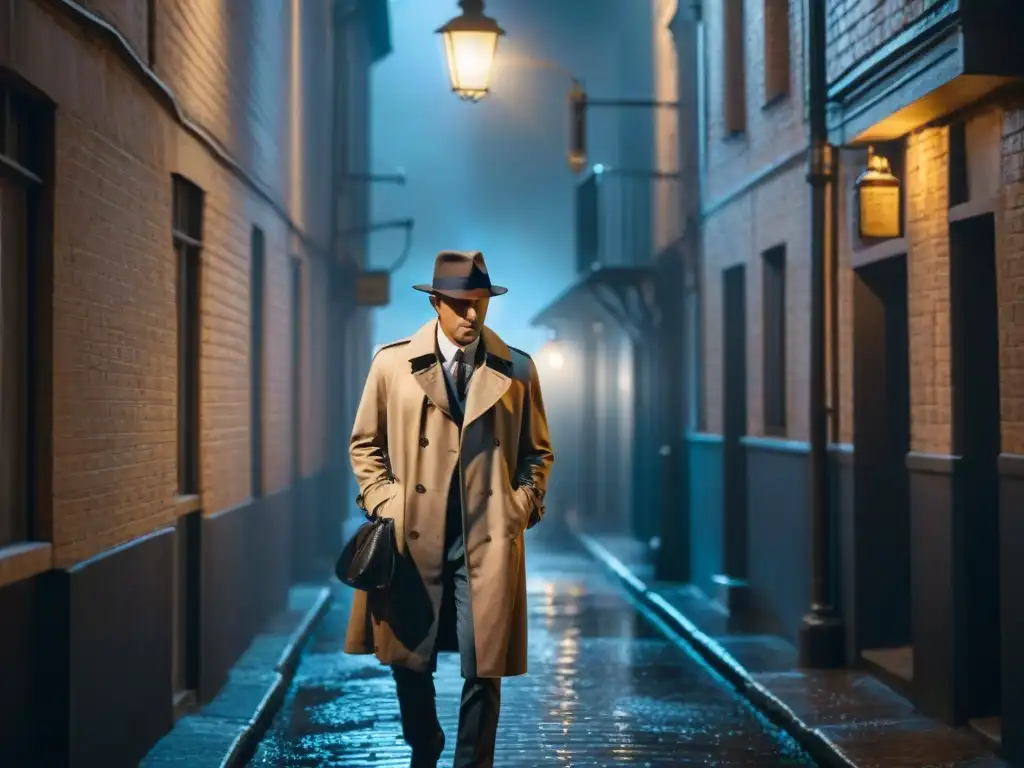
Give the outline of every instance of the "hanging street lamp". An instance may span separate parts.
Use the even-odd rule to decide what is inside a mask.
[[[902,221],[900,201],[900,181],[892,172],[887,158],[874,152],[873,147],[869,147],[867,167],[855,182],[855,190],[857,197],[858,230],[861,240],[898,238],[902,236]]]
[[[483,0],[460,0],[459,5],[463,11],[461,15],[452,19],[435,32],[443,36],[447,60],[448,71],[452,89],[463,101],[477,102],[488,95],[498,39],[506,33],[494,19],[485,15]]]

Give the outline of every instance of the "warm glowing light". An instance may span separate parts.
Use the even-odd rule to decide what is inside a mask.
[[[463,99],[469,101],[478,101],[489,93],[490,76],[495,56],[497,43],[497,35],[484,32],[451,32],[445,34],[445,43],[452,89]]]
[[[554,338],[543,345],[539,352],[538,356],[544,367],[554,372],[559,372],[565,370],[569,363],[568,353],[570,350],[566,349],[563,343]]]
[[[900,237],[902,232],[900,197],[900,181],[892,174],[888,158],[874,153],[873,148],[869,147],[868,166],[855,182],[855,190],[858,202],[858,224],[859,234],[862,239],[887,239]]]
[[[452,90],[463,100],[474,102],[481,100],[489,93],[491,75],[495,59],[499,37],[505,34],[494,19],[483,14],[483,0],[462,0],[463,14],[452,20],[436,31],[443,36]]]

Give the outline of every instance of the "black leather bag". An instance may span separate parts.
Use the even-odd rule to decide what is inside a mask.
[[[389,518],[376,517],[361,525],[342,551],[335,565],[335,572],[339,580],[351,587],[365,591],[373,591],[387,588],[390,584],[394,572],[396,556],[396,546],[393,520]]]

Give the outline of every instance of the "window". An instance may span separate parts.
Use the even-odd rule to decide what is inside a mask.
[[[33,527],[33,508],[32,479],[37,468],[31,458],[37,449],[33,441],[34,390],[39,376],[39,357],[42,351],[32,340],[41,336],[35,319],[46,317],[46,308],[35,306],[37,297],[45,298],[47,291],[33,293],[41,276],[36,274],[37,260],[30,257],[36,249],[34,226],[41,197],[43,150],[49,142],[49,134],[40,131],[42,113],[32,101],[21,94],[0,86],[0,546],[42,537]]]
[[[182,177],[172,176],[173,195],[172,234],[177,264],[178,403],[178,475],[179,495],[192,496],[200,494],[199,463],[199,374],[201,345],[200,324],[200,271],[202,244],[204,194],[198,187]],[[178,519],[175,526],[172,583],[172,664],[173,708],[175,719],[187,712],[195,698],[198,681],[200,547],[201,511],[195,510]]]
[[[762,299],[763,357],[763,395],[764,429],[766,435],[783,436],[786,432],[786,303],[785,269],[786,253],[785,246],[778,246],[763,253]]]
[[[179,493],[183,495],[199,494],[199,369],[200,355],[199,298],[200,292],[199,277],[200,257],[202,246],[202,221],[203,193],[198,187],[180,176],[173,176],[173,217],[172,232],[177,261],[178,394],[178,471]]]
[[[251,494],[254,499],[263,496],[263,402],[264,380],[264,351],[263,347],[264,331],[265,271],[265,237],[261,228],[253,226],[250,245],[251,251],[250,300],[251,304],[250,345],[250,360],[251,366],[250,381],[251,469]]]
[[[743,0],[723,0],[723,46],[724,65],[723,69],[724,127],[726,137],[744,132],[746,128],[745,59]]]
[[[768,105],[786,97],[789,92],[790,82],[789,0],[764,0],[764,15],[765,87],[764,102]]]

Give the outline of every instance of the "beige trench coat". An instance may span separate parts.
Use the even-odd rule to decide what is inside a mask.
[[[355,592],[344,649],[349,653],[375,653],[381,662],[424,671],[430,669],[435,650],[454,650],[454,616],[442,608],[445,521],[450,482],[457,464],[461,462],[464,538],[469,577],[478,677],[503,677],[524,674],[527,669],[527,627],[524,531],[544,515],[543,501],[553,456],[536,367],[529,355],[508,347],[486,326],[481,337],[486,358],[470,380],[461,435],[450,415],[445,380],[436,352],[436,321],[431,321],[410,338],[382,347],[374,357],[357,412],[350,445],[351,460],[360,491],[360,507],[394,519],[400,560],[390,590],[378,593]]]

